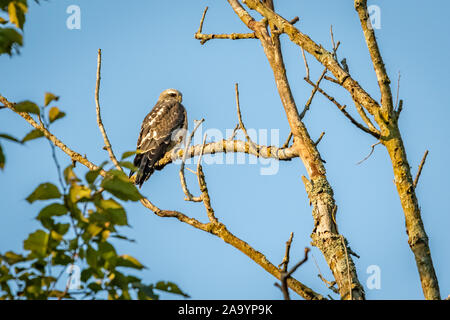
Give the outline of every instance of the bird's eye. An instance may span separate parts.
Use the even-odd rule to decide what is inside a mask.
[[[176,94],[174,93],[170,93],[169,96],[174,97],[176,97]]]

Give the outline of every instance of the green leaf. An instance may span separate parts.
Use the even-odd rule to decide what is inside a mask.
[[[70,227],[70,224],[68,223],[57,223],[54,230],[59,234],[61,235],[65,235],[68,231]]]
[[[91,191],[88,187],[80,185],[74,184],[70,187],[69,194],[70,200],[74,203],[75,203],[83,199],[87,199],[90,198]]]
[[[39,138],[44,136],[44,135],[41,130],[35,129],[31,131],[22,139],[21,143],[25,143],[25,142]]]
[[[128,177],[122,172],[118,170],[110,170],[104,180],[102,181],[101,186],[106,190],[118,198],[122,200],[129,201],[127,200],[136,201],[141,200],[142,196],[139,192],[134,184],[129,181]]]
[[[121,266],[122,267],[127,267],[141,270],[145,268],[137,259],[129,255],[125,254],[124,255],[120,255],[117,260],[116,265],[117,267]]]
[[[0,138],[1,138],[11,141],[18,143],[21,143],[21,141],[14,137],[10,135],[6,134],[0,134]]]
[[[154,290],[154,286],[153,284],[149,285],[146,285],[142,283],[140,279],[135,279],[134,281],[130,280],[132,287],[139,290],[138,293],[138,299],[141,300],[157,300],[159,299],[159,295],[155,294],[153,290]]]
[[[115,250],[113,246],[110,243],[106,242],[100,242],[98,245],[98,252],[105,261],[113,261],[115,260],[117,255]]]
[[[86,230],[86,234],[88,235],[88,238],[92,238],[99,234],[102,230],[102,228],[92,223],[90,224],[89,224]]]
[[[99,175],[101,170],[102,169],[98,169],[96,170],[91,170],[88,172],[87,172],[85,176],[86,180],[89,184],[93,184]]]
[[[88,246],[88,248],[86,252],[86,261],[90,267],[95,268],[93,269],[97,268],[97,252],[90,246]]]
[[[40,257],[44,257],[46,252],[49,236],[45,231],[41,230],[37,230],[36,232],[30,234],[28,238],[24,241],[24,249],[27,250],[31,251]]]
[[[158,290],[163,291],[170,293],[179,295],[189,298],[190,296],[185,293],[174,283],[170,282],[161,281],[157,283],[154,288]]]
[[[80,279],[82,282],[87,282],[87,280],[89,280],[93,274],[93,269],[91,268],[87,268],[83,270],[82,270],[81,274]]]
[[[138,169],[132,162],[126,161],[122,161],[118,163],[120,164],[120,166],[124,167],[132,171],[136,172]]]
[[[67,213],[68,209],[63,205],[58,203],[54,203],[49,205],[42,209],[37,217],[38,221],[44,218],[49,218],[53,216],[61,216]]]
[[[40,113],[40,109],[36,104],[32,102],[27,100],[28,101],[23,101],[18,103],[14,105],[14,109],[19,112],[24,112],[31,113],[39,115]]]
[[[55,247],[62,241],[63,237],[63,236],[54,230],[51,230],[50,233],[50,238],[53,240],[55,240],[51,243],[54,244],[55,244],[55,241],[56,241],[56,245],[54,245]]]
[[[18,52],[17,46],[18,47],[23,45],[23,39],[21,34],[14,29],[12,28],[0,28],[0,54],[5,54],[11,55],[12,53],[13,48]]]
[[[0,147],[0,169],[4,169],[6,159],[4,154],[3,151],[1,144]]]
[[[48,183],[44,183],[40,185],[25,199],[30,203],[32,203],[37,200],[44,200],[60,198],[62,196],[61,195],[58,189],[54,184]]]
[[[128,224],[127,220],[127,216],[125,211],[123,207],[117,202],[113,199],[105,200],[102,199],[96,203],[96,205],[100,210],[100,212],[104,212],[106,215],[109,221],[116,225],[126,225]]]
[[[74,166],[73,165],[69,165],[69,166],[65,168],[63,173],[64,175],[65,182],[68,184],[73,184],[74,182],[78,182],[80,181],[73,171]]]
[[[66,113],[60,111],[58,107],[52,107],[49,111],[49,119],[50,123],[52,123],[57,120],[61,118],[65,117]]]
[[[27,7],[25,3],[17,1],[13,1],[9,3],[8,8],[9,19],[11,23],[15,24],[18,28],[23,29],[23,28],[25,21],[25,14],[27,11]]]
[[[128,152],[124,152],[122,155],[121,160],[123,160],[136,154],[136,151],[126,151]]]
[[[7,251],[2,257],[0,254],[0,259],[2,259],[6,261],[9,265],[12,265],[17,263],[22,262],[26,260],[26,258],[21,255],[11,251]]]
[[[95,292],[98,292],[102,290],[102,286],[99,283],[93,282],[90,283],[86,286],[91,290]]]
[[[57,101],[59,100],[59,96],[53,95],[55,94],[47,92],[45,93],[44,102],[44,106],[48,106],[52,101]]]

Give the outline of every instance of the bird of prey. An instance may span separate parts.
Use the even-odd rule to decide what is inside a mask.
[[[184,139],[187,128],[187,116],[185,108],[182,104],[182,94],[178,90],[172,89],[167,89],[161,93],[156,104],[149,114],[144,118],[137,143],[137,153],[134,160],[134,166],[138,168],[136,177],[135,184],[141,186],[152,174],[155,170],[156,163],[163,157],[166,152],[170,151]],[[133,175],[134,171],[130,171],[130,177]]]

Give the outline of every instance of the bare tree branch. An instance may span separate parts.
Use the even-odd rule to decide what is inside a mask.
[[[285,142],[282,147],[282,148],[286,148],[288,147],[291,140],[293,136],[292,132],[291,130]]]
[[[316,146],[320,143],[322,139],[325,134],[325,132],[322,132],[319,137],[314,143]]]
[[[430,151],[426,150],[419,166],[418,171],[413,184],[414,186],[414,188],[416,188],[424,165],[429,152]]]
[[[392,112],[393,108],[392,94],[390,87],[390,81],[379,49],[374,30],[371,24],[367,6],[367,0],[355,0],[354,3],[355,8],[358,14],[366,42],[376,74],[381,94],[381,103],[382,109],[388,113]]]
[[[375,132],[372,131],[357,121],[345,110],[347,106],[343,106],[335,100],[335,98],[329,95],[322,89],[318,87],[317,86],[317,90],[329,100],[336,105],[341,112],[357,127],[363,131],[373,136],[378,139],[380,138],[380,137],[379,133]],[[310,85],[315,86],[309,79],[305,78],[305,81],[310,84]]]
[[[377,142],[377,143],[371,145],[371,150],[369,154],[363,159],[356,164],[358,165],[362,163],[368,159],[369,159],[372,154],[373,154],[375,147],[376,146],[380,144],[381,144],[381,142]]]
[[[211,224],[218,224],[218,220],[215,216],[214,209],[212,208],[211,201],[207,187],[205,177],[201,163],[202,161],[202,157],[203,153],[201,153],[199,157],[198,163],[197,166],[197,172],[198,182],[200,189],[201,193],[201,198],[206,209],[208,218]],[[203,140],[203,147],[205,146],[206,138],[206,133]]]
[[[377,133],[380,137],[381,135],[380,130],[376,128],[364,110],[364,108],[356,101],[354,101],[356,109],[360,116],[364,122],[372,132]]]
[[[287,270],[290,258],[290,248],[293,240],[294,234],[295,233],[291,232],[290,236],[287,242],[286,241],[286,246],[285,255],[280,265],[278,265],[278,268],[282,268],[282,269],[285,273]]]
[[[378,116],[379,104],[350,76],[348,72],[343,69],[339,62],[335,60],[332,52],[328,52],[324,47],[316,43],[306,35],[301,32],[287,20],[283,18],[263,3],[257,0],[246,0],[246,4],[250,9],[255,10],[276,26],[279,31],[288,35],[291,40],[313,56],[330,71],[344,88],[352,95],[353,99],[357,101],[367,109],[370,114]],[[244,19],[247,21],[248,17]]]
[[[195,33],[194,37],[199,40],[202,45],[206,43],[208,41],[214,39],[227,39],[231,40],[246,39],[256,39],[256,37],[255,33],[242,33],[220,34],[204,34],[202,33],[203,25],[206,15],[208,8],[209,7],[206,7],[203,13],[198,31]]]
[[[280,287],[283,294],[285,300],[290,300],[290,296],[289,294],[287,282],[288,280],[295,271],[308,260],[308,254],[310,250],[309,248],[305,248],[304,258],[295,265],[291,270],[287,272],[287,268],[288,260],[286,263],[284,269],[281,274],[281,288],[278,284],[278,287]],[[290,242],[289,245],[289,249],[287,246],[287,251],[291,250],[290,249]]]
[[[179,171],[180,181],[183,191],[186,196],[185,200],[195,202],[200,202],[202,201],[201,197],[194,197],[190,192],[187,186],[186,180],[185,177],[184,172],[186,157],[186,151],[190,145],[192,138],[194,135],[199,126],[204,122],[204,119],[199,120],[201,121],[197,121],[193,130],[186,141],[185,142],[185,147],[183,156]]]
[[[309,67],[305,53],[304,49],[303,48],[302,46],[301,48],[302,56],[304,61],[306,73],[306,76],[305,77],[309,79],[310,77],[310,72]]]
[[[306,103],[304,108],[300,115],[300,119],[303,119],[306,113],[309,109],[313,99],[316,93],[319,88],[320,83],[323,79],[327,71],[326,67],[317,81],[315,85],[312,86],[314,87],[308,100]],[[305,79],[307,79],[306,77]]]
[[[240,128],[243,132],[247,140],[254,150],[253,149],[252,153],[258,153],[257,146],[251,139],[243,122],[240,107],[239,91],[238,84],[237,82],[235,85],[235,91],[236,103],[238,119],[239,126]]]
[[[123,171],[123,170],[114,154],[113,150],[102,121],[101,116],[99,97],[100,86],[101,78],[101,49],[98,49],[97,73],[95,96],[96,107],[97,123],[102,135],[105,144],[105,148],[109,155],[111,160],[115,166],[118,170]]]

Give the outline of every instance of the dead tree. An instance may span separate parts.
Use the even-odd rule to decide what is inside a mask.
[[[243,0],[248,8],[257,12],[263,16],[262,21],[256,21],[238,0],[227,0],[230,5],[241,20],[254,33],[241,35],[233,34],[217,37],[222,39],[255,38],[259,39],[274,73],[275,80],[294,138],[294,145],[308,172],[310,180],[304,179],[306,188],[313,206],[313,215],[316,226],[312,233],[313,244],[322,251],[334,275],[342,297],[349,285],[345,277],[345,271],[350,275],[352,289],[351,298],[363,298],[364,294],[359,284],[343,237],[338,234],[334,218],[335,206],[332,189],[327,181],[324,169],[318,152],[308,135],[292,96],[284,67],[279,40],[280,35],[286,34],[290,40],[312,56],[325,68],[324,73],[329,72],[334,76],[324,78],[348,91],[363,122],[356,121],[334,98],[318,87],[322,76],[315,85],[309,78],[309,69],[304,55],[307,70],[306,81],[314,87],[313,92],[318,91],[336,105],[351,122],[364,132],[369,134],[378,140],[378,144],[385,145],[391,160],[395,183],[404,213],[409,245],[415,257],[425,299],[440,299],[439,287],[432,260],[427,235],[425,231],[415,190],[421,169],[414,181],[412,176],[398,123],[403,104],[394,102],[389,79],[368,14],[367,0],[354,0],[354,6],[359,18],[378,82],[381,98],[380,102],[373,99],[368,92],[364,90],[349,72],[346,61],[338,62],[336,54],[339,44],[335,44],[332,31],[333,51],[328,51],[294,26],[298,19],[288,20],[276,13],[272,0]],[[196,37],[202,41],[214,39],[213,35],[202,35],[202,26],[205,13]],[[336,259],[336,253],[340,253],[341,260],[347,259],[347,264]],[[337,245],[340,238],[343,245]],[[425,156],[420,169],[425,161]]]

